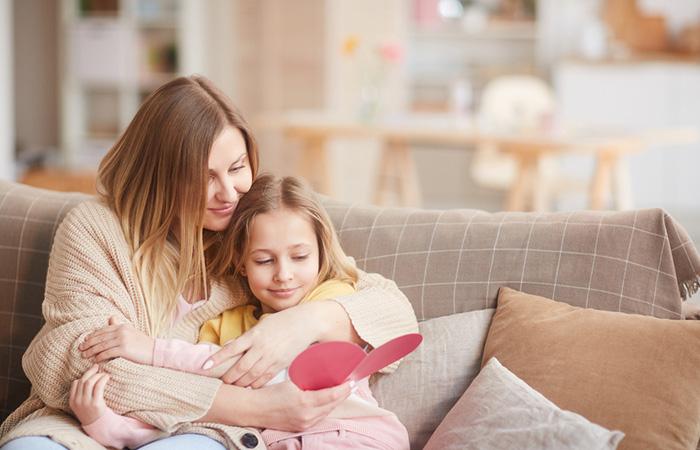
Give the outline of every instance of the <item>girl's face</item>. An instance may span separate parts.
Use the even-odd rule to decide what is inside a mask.
[[[315,232],[309,219],[298,213],[285,208],[281,208],[270,212],[258,215],[251,222],[249,244],[243,267],[243,273],[247,278],[249,286],[254,296],[261,302],[263,312],[275,312],[297,305],[316,284],[319,271],[319,250]]]
[[[207,201],[204,219],[204,228],[213,231],[222,231],[229,225],[239,198],[250,189],[252,182],[252,173],[249,162],[245,141],[241,132],[233,127],[226,127],[216,139],[213,144],[208,158],[208,175]]]

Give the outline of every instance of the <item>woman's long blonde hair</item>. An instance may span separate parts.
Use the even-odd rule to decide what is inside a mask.
[[[239,277],[247,256],[252,222],[259,215],[284,208],[300,214],[309,220],[316,236],[319,250],[319,267],[318,282],[336,279],[355,284],[358,278],[357,271],[341,247],[330,218],[311,189],[299,179],[294,177],[275,177],[269,174],[262,174],[253,183],[249,191],[242,197],[237,206],[236,213],[232,223],[224,233],[221,248],[211,261],[211,273],[218,278]],[[253,298],[245,282],[239,282],[252,300]]]
[[[258,165],[257,145],[245,121],[229,99],[206,78],[198,76],[177,78],[160,87],[146,99],[122,135],[100,163],[98,174],[98,191],[101,199],[115,212],[133,255],[132,263],[144,297],[149,328],[152,335],[160,335],[170,327],[180,293],[193,292],[207,296],[209,279],[205,259],[205,249],[217,246],[217,233],[203,231],[203,223],[207,200],[208,158],[213,142],[228,125],[239,130],[245,141],[250,167],[255,177]]]

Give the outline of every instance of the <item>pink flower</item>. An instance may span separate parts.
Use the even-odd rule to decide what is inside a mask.
[[[389,62],[397,63],[401,60],[403,55],[403,51],[400,45],[396,43],[392,42],[388,42],[380,45],[379,50],[378,48],[380,54],[383,59]]]

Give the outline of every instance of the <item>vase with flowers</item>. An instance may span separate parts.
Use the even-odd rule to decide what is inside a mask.
[[[403,57],[403,51],[400,45],[393,41],[383,41],[376,45],[363,45],[357,36],[351,35],[344,40],[342,46],[342,53],[344,57],[352,60],[352,65],[357,72],[355,77],[359,86],[357,114],[359,120],[366,123],[375,121],[381,110],[383,99],[386,92],[388,80],[391,71],[400,64]]]

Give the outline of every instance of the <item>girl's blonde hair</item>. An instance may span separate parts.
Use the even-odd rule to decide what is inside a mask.
[[[207,198],[208,158],[214,141],[226,127],[236,128],[243,134],[250,166],[254,177],[258,167],[258,152],[257,145],[245,121],[229,99],[208,80],[202,76],[178,77],[162,86],[146,99],[126,129],[101,162],[98,171],[98,192],[102,200],[115,212],[133,255],[132,263],[145,300],[149,328],[152,335],[159,335],[170,327],[180,293],[193,292],[206,296],[209,289],[204,250],[217,247],[220,233],[204,232],[203,224]]]
[[[330,218],[311,189],[299,179],[294,177],[275,177],[269,174],[262,174],[254,181],[250,189],[239,201],[233,222],[224,233],[221,251],[213,258],[211,269],[214,276],[222,278],[240,275],[249,249],[250,233],[253,220],[259,215],[280,209],[286,209],[302,215],[310,221],[317,239],[319,251],[319,267],[318,282],[336,279],[355,284],[358,278],[357,270],[342,249]],[[242,287],[247,290],[247,283],[241,282]],[[247,293],[252,297],[249,289]]]

